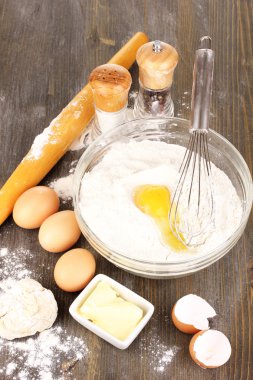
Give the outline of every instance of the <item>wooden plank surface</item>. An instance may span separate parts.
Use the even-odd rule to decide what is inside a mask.
[[[213,47],[216,53],[212,112],[212,128],[221,133],[240,150],[252,172],[253,108],[252,94],[253,84],[253,23],[253,4],[251,0],[213,0],[129,1],[41,0],[0,0],[0,113],[1,117],[0,134],[0,187],[28,150],[35,136],[43,130],[85,83],[92,68],[107,61],[126,40],[139,30],[146,32],[151,39],[161,39],[174,45],[180,53],[180,62],[177,69],[173,89],[176,115],[188,118],[192,78],[193,54],[200,36],[208,34],[213,37]],[[86,343],[90,353],[85,359],[77,363],[70,378],[75,379],[137,380],[141,379],[248,380],[253,379],[252,346],[252,307],[253,263],[252,249],[253,237],[253,220],[252,215],[243,236],[230,253],[209,268],[191,276],[175,280],[152,280],[135,277],[118,269],[97,254],[97,272],[107,274],[148,299],[156,306],[154,316],[140,336],[126,351],[119,351],[80,326],[68,314],[68,308],[75,296],[59,290],[53,280],[54,265],[60,255],[47,253],[40,248],[36,231],[26,231],[15,226],[11,218],[0,228],[0,246],[15,250],[19,246],[33,251],[33,258],[28,264],[42,284],[53,291],[59,304],[59,323],[71,333],[82,336]],[[230,339],[233,351],[230,362],[218,369],[205,371],[194,364],[188,354],[189,337],[177,331],[172,325],[169,315],[171,307],[178,298],[190,292],[199,294],[214,306],[219,316],[213,321],[212,326],[224,332]],[[71,162],[80,156],[81,151],[68,153],[44,180],[45,184],[68,173]],[[159,368],[159,363],[165,350],[174,346],[180,348],[172,361]],[[131,70],[134,80],[134,88],[137,88],[137,70],[135,65]],[[76,246],[89,247],[83,237]],[[0,358],[0,368],[8,359],[4,353]],[[54,374],[54,380],[58,379],[59,374]],[[32,372],[29,379],[35,378]]]

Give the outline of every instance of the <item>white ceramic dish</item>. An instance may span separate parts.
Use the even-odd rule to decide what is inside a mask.
[[[69,311],[72,317],[82,325],[100,337],[116,347],[120,349],[126,349],[132,343],[142,330],[150,319],[154,311],[154,306],[150,302],[145,299],[121,284],[111,278],[107,276],[102,274],[97,274],[86,287],[79,295],[70,306]],[[144,313],[143,317],[131,334],[124,340],[120,340],[105,331],[101,328],[97,326],[92,322],[86,319],[80,315],[77,311],[81,304],[85,301],[95,288],[100,281],[104,281],[108,283],[111,287],[119,293],[121,297],[127,301],[134,303],[142,309]]]

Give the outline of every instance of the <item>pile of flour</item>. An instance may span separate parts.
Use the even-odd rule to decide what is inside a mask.
[[[71,162],[70,167],[68,174],[62,177],[56,179],[49,183],[48,186],[54,190],[61,199],[63,204],[67,203],[73,199],[73,185],[74,173],[76,165],[78,161],[79,160],[75,160]]]
[[[168,247],[162,244],[157,228],[152,219],[140,211],[133,202],[133,192],[137,186],[146,184],[166,186],[171,192],[175,191],[178,180],[178,171],[186,149],[180,146],[153,141],[143,141],[141,142],[119,143],[114,145],[99,164],[95,166],[91,172],[86,173],[82,181],[80,201],[80,206],[83,218],[97,237],[113,250],[129,257],[141,260],[165,262],[169,259],[177,261],[185,258],[186,253],[179,254],[174,252]],[[232,235],[240,223],[242,215],[242,207],[241,202],[230,180],[224,172],[212,164],[213,188],[213,194],[215,206],[214,215],[214,222],[215,228],[208,236],[206,242],[190,253],[207,254],[209,250],[215,248]]]
[[[53,181],[49,184],[49,187],[55,190],[55,191],[61,199],[63,203],[64,204],[73,199],[73,182],[74,174],[69,174],[69,175],[57,179]]]
[[[0,371],[0,379],[23,380],[33,380],[37,379],[46,380],[57,380],[76,379],[73,375],[72,371],[79,361],[83,359],[82,366],[89,355],[89,351],[86,342],[80,337],[74,335],[67,330],[56,323],[53,327],[31,337],[9,341],[0,337],[0,355],[5,358]],[[29,269],[29,262],[34,259],[34,252],[24,248],[20,248],[12,250],[6,247],[0,247],[0,298],[11,288],[15,287],[16,281],[28,277],[39,277]],[[51,267],[45,266],[46,270],[49,271]]]

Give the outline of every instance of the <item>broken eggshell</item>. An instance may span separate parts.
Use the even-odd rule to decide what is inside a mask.
[[[229,359],[231,355],[231,347],[230,343],[228,339],[221,331],[215,330],[210,329],[210,330],[201,331],[193,336],[190,342],[189,348],[190,354],[194,362],[203,368],[216,368],[221,366],[226,363]]]
[[[216,312],[209,303],[202,298],[198,296],[193,294],[189,294],[179,299],[174,306],[172,312],[172,320],[175,326],[182,332],[189,334],[195,334],[200,331],[209,329],[209,318],[216,316]]]

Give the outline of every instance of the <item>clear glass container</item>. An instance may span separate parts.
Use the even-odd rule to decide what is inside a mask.
[[[238,150],[227,140],[222,136],[212,130],[209,131],[208,140],[210,157],[212,162],[219,168],[225,172],[230,179],[241,201],[243,210],[241,222],[239,226],[233,234],[221,244],[214,249],[206,251],[204,255],[190,255],[179,261],[171,259],[165,262],[153,262],[133,259],[128,257],[127,252],[117,252],[111,249],[103,243],[98,236],[96,236],[82,216],[79,204],[80,189],[83,176],[101,161],[113,144],[120,142],[128,142],[132,140],[140,141],[144,140],[161,141],[171,144],[176,144],[186,147],[189,139],[189,121],[177,118],[161,119],[137,119],[126,123],[106,133],[97,139],[89,146],[80,159],[76,169],[74,180],[74,201],[75,211],[82,233],[93,247],[98,252],[108,260],[117,266],[129,272],[143,277],[160,279],[181,277],[195,272],[207,267],[228,253],[237,242],[241,236],[245,228],[250,212],[252,205],[253,189],[251,176],[247,165]]]
[[[166,116],[167,117],[174,117],[174,104],[171,97],[171,87],[166,88],[161,90],[153,90],[143,87],[142,83],[139,80],[139,92],[136,100],[134,106],[134,116],[137,118],[143,118],[162,117]]]

